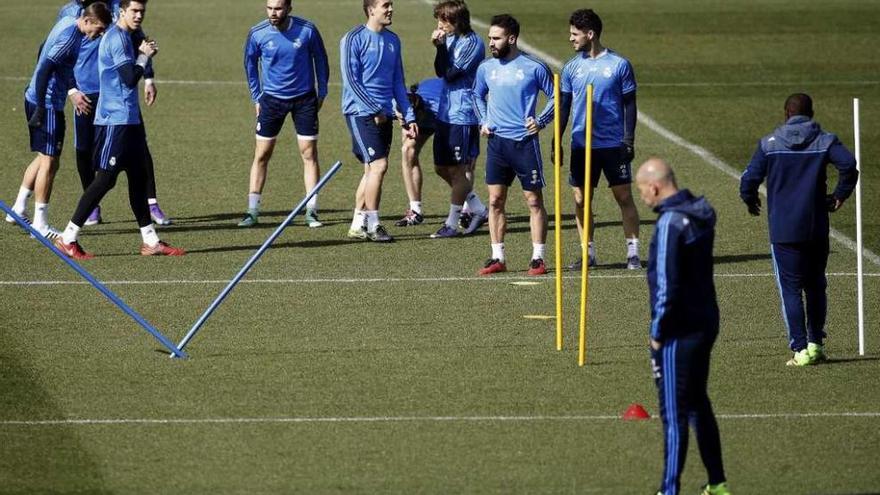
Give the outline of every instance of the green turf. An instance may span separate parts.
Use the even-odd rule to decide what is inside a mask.
[[[427,225],[392,231],[399,243],[383,246],[345,240],[359,170],[341,117],[337,83],[323,109],[321,146],[324,169],[339,158],[346,165],[321,196],[323,230],[296,226],[286,231],[191,343],[191,361],[170,361],[151,338],[88,285],[12,285],[7,282],[79,280],[73,272],[37,243],[9,226],[0,228],[0,493],[651,493],[663,469],[660,422],[626,423],[612,419],[634,401],[658,411],[647,355],[647,288],[642,275],[625,272],[618,211],[604,187],[597,198],[599,267],[591,278],[588,366],[578,370],[575,353],[579,279],[569,274],[565,281],[565,351],[554,351],[554,323],[522,316],[554,314],[553,283],[546,278],[537,286],[510,285],[524,275],[530,251],[525,208],[518,192],[511,194],[511,232],[507,245],[511,275],[484,281],[473,276],[489,250],[487,233],[447,242],[427,239],[446,215],[447,192],[426,166]],[[146,30],[161,42],[158,103],[144,112],[156,164],[161,202],[177,223],[160,234],[191,252],[183,259],[143,259],[136,255],[140,241],[128,210],[124,178],[104,202],[106,224],[86,230],[81,242],[100,257],[84,265],[176,342],[303,194],[299,162],[291,139],[281,140],[271,167],[260,227],[244,231],[233,227],[243,213],[252,146],[253,112],[243,80],[240,52],[248,28],[262,18],[260,2],[219,0],[207,11],[192,1],[165,0],[151,4]],[[788,356],[768,252],[765,219],[750,218],[738,199],[737,182],[642,125],[637,134],[637,158],[660,154],[672,160],[682,184],[708,196],[719,212],[715,263],[723,329],[714,354],[711,393],[720,421],[726,466],[735,493],[877,493],[880,417],[838,415],[880,412],[877,352],[858,359],[855,336],[855,254],[834,242],[829,267],[829,366],[795,370],[782,366]],[[780,121],[782,99],[795,90],[809,90],[816,99],[817,119],[852,145],[850,97],[863,97],[866,243],[880,252],[876,167],[871,161],[880,142],[878,63],[873,47],[880,8],[867,2],[839,1],[792,6],[784,1],[638,2],[628,0],[594,4],[606,22],[605,42],[633,60],[640,85],[639,107],[666,127],[738,168],[744,167],[758,138]],[[0,143],[4,200],[13,199],[28,153],[20,92],[32,70],[34,51],[55,15],[56,1],[0,4],[4,48],[0,54]],[[558,59],[568,59],[566,17],[580,2],[471,1],[479,20],[504,9],[522,18],[524,37]],[[424,2],[397,0],[394,29],[403,38],[408,82],[430,76],[432,55],[427,36],[434,22]],[[338,83],[338,39],[362,18],[358,1],[294,2],[321,30],[331,57],[332,81]],[[52,222],[63,227],[80,194],[69,138],[52,203]],[[407,208],[394,152],[381,213],[388,224]],[[876,350],[880,277],[866,279],[869,351]],[[188,420],[180,423],[27,424],[23,422],[66,419]],[[564,192],[566,262],[577,254],[570,195]],[[705,481],[695,446],[682,483],[689,494]],[[845,234],[854,235],[851,203],[833,221]],[[646,242],[654,215],[640,206]],[[162,80],[223,82],[211,85],[163,84]],[[247,422],[198,422],[208,419],[251,419]],[[837,414],[806,418],[788,414]]]

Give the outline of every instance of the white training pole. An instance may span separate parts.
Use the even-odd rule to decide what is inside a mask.
[[[860,156],[860,130],[859,99],[854,97],[853,102],[854,134],[855,144],[855,156],[859,173],[859,179],[856,186],[856,232],[857,254],[857,275],[858,319],[859,345],[859,356],[865,356],[865,350],[864,315],[863,262],[862,215],[861,189],[862,179],[861,174],[862,170]]]

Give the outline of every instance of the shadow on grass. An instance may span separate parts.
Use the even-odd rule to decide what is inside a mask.
[[[723,264],[740,263],[761,260],[770,260],[772,256],[768,253],[754,254],[729,255],[715,256],[714,259],[714,264]]]

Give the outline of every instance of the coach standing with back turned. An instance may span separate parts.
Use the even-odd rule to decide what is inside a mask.
[[[785,123],[760,141],[757,149],[741,178],[740,195],[753,216],[759,216],[761,204],[758,192],[760,184],[767,178],[768,219],[772,255],[790,347],[795,354],[786,364],[790,366],[807,366],[826,360],[824,345],[827,304],[825,271],[829,252],[829,212],[837,211],[852,192],[858,180],[855,156],[833,134],[823,131],[813,119],[812,99],[806,94],[792,94],[785,102]],[[826,195],[826,169],[829,162],[837,168],[839,176],[834,193]],[[807,302],[805,312],[802,294]]]

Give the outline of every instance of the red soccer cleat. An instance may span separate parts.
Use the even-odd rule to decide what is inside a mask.
[[[547,270],[543,259],[538,258],[531,260],[529,268],[527,274],[531,276],[535,276],[547,274]]]
[[[85,260],[92,259],[96,256],[85,252],[78,242],[74,242],[69,244],[64,243],[62,237],[57,237],[54,242],[54,246],[68,257],[77,260]]]
[[[158,255],[171,256],[182,256],[186,254],[186,251],[180,248],[175,248],[160,240],[157,245],[152,247],[146,244],[142,244],[140,251],[140,254],[144,256],[154,256]]]
[[[482,269],[477,273],[481,276],[492,275],[490,274],[505,272],[507,271],[506,266],[501,260],[492,258],[487,261]]]

